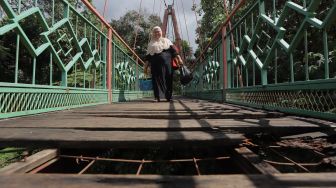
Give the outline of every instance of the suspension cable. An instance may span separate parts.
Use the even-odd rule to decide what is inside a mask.
[[[155,14],[155,4],[156,6],[155,0],[153,0],[153,9],[152,13],[153,17]],[[151,37],[152,33],[151,28],[150,28],[148,40],[148,44],[151,40]],[[162,1],[160,1],[160,9],[159,12],[160,10],[159,16],[161,13],[161,11]]]
[[[135,31],[135,37],[134,41],[133,50],[135,50],[136,42],[137,42],[138,32],[140,24],[141,14],[142,4],[143,0],[140,1],[140,6],[139,10],[137,23],[136,26],[137,27]]]
[[[193,8],[194,13],[197,26],[199,29],[199,41],[200,39],[199,44],[200,52],[201,52],[203,51],[201,37],[202,39],[202,28],[199,23],[198,21],[196,9],[196,5],[195,0],[193,0],[193,4],[194,10]]]
[[[157,1],[153,0],[153,6],[152,15],[154,15],[156,2]]]
[[[174,30],[173,23],[172,19],[169,19],[168,21],[168,25],[170,25],[169,30],[170,28],[170,32],[168,29],[168,31],[171,35],[172,36],[172,40],[175,41],[175,37],[176,37],[173,32]]]
[[[180,16],[178,6],[179,8],[178,3],[176,7],[178,16],[176,17],[178,17],[178,21],[179,29],[181,31],[179,31],[181,35],[181,39],[185,38],[183,37],[182,28]],[[184,54],[185,56],[185,51],[184,51],[182,43],[184,42],[182,40],[181,43],[181,49],[180,49],[183,55]],[[185,60],[185,57],[184,58]]]
[[[105,20],[105,14],[107,10],[108,0],[105,0],[103,12],[103,17]],[[101,26],[101,31],[103,31],[104,25],[103,23]]]
[[[105,20],[105,15],[107,8],[108,0],[105,0],[103,12],[103,17]],[[98,43],[98,50],[100,50],[101,43],[101,39],[99,36]],[[104,24],[102,22],[101,26],[101,30],[102,32],[104,28]]]
[[[108,0],[105,0],[104,6],[103,17],[104,18],[105,18],[105,14],[107,10]]]
[[[242,72],[239,66],[237,66],[237,73],[239,81],[240,86],[243,87]],[[230,37],[231,39],[231,45],[234,50],[236,48],[236,46],[233,34],[231,33]],[[229,11],[226,3],[224,3],[224,12],[227,17],[229,15]],[[230,30],[232,29],[232,25],[230,20],[228,23],[228,25]]]
[[[162,1],[160,1],[160,5],[159,14],[159,18],[161,16],[162,6]],[[154,1],[155,1],[156,0],[154,0]]]
[[[187,24],[185,11],[183,1],[181,0],[179,1],[181,2],[183,11],[185,24],[187,34],[188,44],[190,47],[190,40],[188,28]]]
[[[166,1],[167,0],[164,0],[165,7],[168,8]]]

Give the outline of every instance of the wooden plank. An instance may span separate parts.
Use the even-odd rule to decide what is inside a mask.
[[[197,113],[190,113],[186,112],[180,113],[166,113],[162,114],[148,113],[147,114],[141,113],[133,114],[125,111],[124,113],[111,113],[89,114],[84,114],[78,115],[76,116],[83,117],[88,117],[88,116],[93,118],[102,117],[106,117],[127,118],[152,119],[242,119],[246,118],[257,119],[263,118],[280,117],[276,114],[270,113],[215,113],[209,113],[205,112]]]
[[[85,117],[87,112],[93,116],[96,112],[96,117],[100,115],[112,115],[116,117],[121,117],[125,115],[131,117],[148,118],[139,116],[140,114],[143,115],[147,114],[151,115],[158,113],[171,115],[170,119],[179,118],[190,118],[190,114],[196,118],[230,118],[247,118],[249,115],[251,118],[270,117],[275,117],[274,114],[280,114],[278,113],[270,113],[265,111],[257,110],[249,110],[243,109],[239,107],[235,107],[231,105],[208,102],[209,101],[197,100],[184,99],[182,100],[179,99],[171,103],[161,102],[163,103],[152,103],[147,100],[134,102],[122,103],[117,103],[110,105],[102,105],[86,107],[75,109],[73,109],[55,113],[47,113],[48,116],[54,116],[58,113],[58,117],[71,116],[84,114]],[[32,117],[42,118],[38,114]],[[156,118],[166,118],[166,116],[160,116]],[[254,113],[257,116],[253,116]],[[150,117],[156,117],[155,115]]]
[[[239,165],[248,172],[245,173],[259,173],[257,172],[264,174],[280,174],[280,172],[275,168],[269,164],[260,159],[258,155],[257,155],[247,148],[245,147],[241,147],[239,148],[235,148],[235,152],[233,154],[234,157],[233,158],[237,163]]]
[[[95,118],[89,117],[81,117],[73,116],[73,117],[46,115],[39,116],[19,118],[4,121],[0,121],[0,132],[2,128],[39,128],[62,129],[72,129],[90,131],[136,131],[140,132],[151,131],[218,131],[227,131],[245,134],[249,134],[260,133],[260,132],[273,134],[277,136],[286,136],[296,134],[300,134],[308,132],[325,131],[333,130],[336,126],[329,124],[316,124],[291,118],[273,118],[251,119],[174,119],[154,119],[150,120],[146,119],[128,118],[117,118],[99,117]]]
[[[67,146],[80,147],[100,147],[111,147],[146,146],[177,144],[182,143],[182,145],[208,144],[212,145],[226,142],[229,145],[234,145],[241,141],[244,133],[269,132],[283,135],[303,133],[310,131],[320,131],[334,127],[334,124],[323,124],[291,117],[271,118],[256,118],[266,116],[268,113],[261,111],[248,110],[224,104],[213,103],[199,100],[189,100],[185,99],[175,101],[171,103],[136,102],[94,106],[53,113],[4,120],[0,121],[0,145],[5,146],[42,146],[69,147]],[[238,134],[226,134],[222,132],[233,132]],[[223,118],[221,119],[204,119],[206,118]],[[254,118],[248,119],[251,115]],[[234,119],[226,119],[230,117]]]
[[[0,134],[0,147],[24,147],[22,146],[31,147],[39,147],[84,148],[116,148],[125,147],[129,148],[138,147],[161,147],[165,146],[169,147],[174,146],[174,147],[209,146],[236,145],[241,143],[246,138],[241,134],[227,134],[222,132],[208,131],[155,131],[157,132],[147,131],[142,132],[138,131],[92,131],[68,129],[20,128],[2,128]]]
[[[309,173],[304,174],[288,174],[266,175],[223,175],[205,176],[168,176],[148,175],[144,176],[126,175],[73,175],[52,174],[20,175],[0,175],[0,186],[8,188],[15,188],[19,187],[32,188],[40,187],[57,188],[121,188],[127,187],[140,188],[163,188],[167,187],[172,188],[182,187],[203,188],[235,188],[239,187],[246,188],[290,188],[299,188],[308,187],[312,188],[331,187],[336,187],[335,173]]]
[[[1,169],[0,170],[0,174],[6,174],[21,173],[25,173],[32,170],[33,169],[57,157],[58,153],[59,152],[55,149],[48,149],[39,152],[31,156],[27,157],[25,161],[23,162],[19,162],[13,163]]]
[[[143,128],[164,129],[180,127],[181,128],[209,128],[213,127],[227,129],[238,128],[261,127],[259,128],[280,127],[298,127],[317,128],[324,129],[335,128],[336,124],[317,124],[312,122],[308,122],[291,118],[272,118],[250,119],[175,119],[155,119],[147,120],[149,119],[126,118],[104,117],[97,117],[93,118],[88,116],[82,117],[73,116],[69,117],[64,116],[42,115],[38,117],[25,117],[3,121],[0,121],[0,127],[25,128],[42,128],[40,127],[49,128],[95,128],[97,129],[102,128],[111,128],[109,129],[118,128],[122,129]]]

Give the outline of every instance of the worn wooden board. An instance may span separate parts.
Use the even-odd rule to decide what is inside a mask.
[[[249,149],[245,147],[238,147],[240,148],[235,148],[233,155],[234,156],[233,160],[235,160],[239,166],[246,170],[246,173],[251,174],[257,173],[259,172],[263,174],[273,175],[274,174],[280,174],[280,172],[275,168],[269,164],[263,161],[258,155],[254,153]]]
[[[214,127],[227,128],[236,128],[263,127],[267,128],[276,127],[296,127],[327,128],[331,128],[336,127],[336,125],[328,124],[321,124],[299,120],[292,118],[272,118],[250,119],[149,119],[127,118],[105,117],[97,117],[93,118],[88,116],[81,117],[75,116],[61,116],[54,114],[44,114],[46,115],[34,116],[35,117],[30,116],[21,118],[0,121],[0,127],[3,128],[74,128],[78,129],[83,128],[92,128],[101,129],[105,128],[112,129],[148,129],[152,128],[153,129],[190,128],[210,128]]]
[[[212,176],[163,176],[151,175],[145,176],[123,175],[111,176],[113,175],[64,175],[60,174],[44,175],[18,175],[14,176],[4,175],[0,175],[0,186],[8,188],[15,188],[19,187],[30,188],[94,188],[105,188],[110,187],[121,188],[125,187],[142,188],[175,188],[179,187],[202,188],[254,188],[297,188],[308,187],[312,188],[331,187],[336,187],[335,173],[312,173],[310,174],[288,174],[266,175],[228,175],[222,176],[218,175]]]
[[[78,148],[120,148],[125,147],[129,148],[138,147],[160,147],[167,146],[182,147],[201,146],[236,145],[242,142],[245,138],[242,134],[229,134],[218,131],[188,131],[190,132],[182,131],[156,131],[158,132],[150,131],[141,132],[137,131],[92,131],[68,129],[21,128],[2,128],[0,132],[0,147],[17,146],[23,147],[24,146],[45,147]]]
[[[25,173],[53,159],[57,157],[58,155],[58,151],[55,149],[48,149],[39,152],[31,156],[27,157],[25,161],[24,161],[13,163],[5,167],[0,169],[0,174],[6,174],[21,173]]]
[[[3,120],[0,120],[0,146],[54,147],[74,147],[78,148],[89,147],[138,147],[169,146],[173,145],[184,146],[219,145],[234,145],[238,144],[246,137],[242,136],[247,133],[254,133],[262,131],[266,131],[284,135],[302,133],[312,131],[319,131],[336,127],[332,124],[320,123],[294,117],[286,117],[281,114],[250,109],[240,108],[236,106],[208,102],[199,100],[182,99],[171,102],[154,103],[148,100],[126,103],[118,103],[110,105],[101,105],[63,111]],[[272,116],[272,118],[265,118],[268,116]]]

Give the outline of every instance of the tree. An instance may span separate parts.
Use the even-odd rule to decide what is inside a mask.
[[[139,54],[141,56],[139,57],[146,55],[147,45],[150,39],[151,29],[155,26],[160,25],[158,26],[162,25],[162,22],[159,16],[155,15],[150,15],[143,13],[146,11],[139,13],[136,11],[132,10],[130,11],[129,11],[123,16],[120,19],[111,21],[111,25],[121,36],[125,41],[128,45],[129,44],[132,48],[135,41],[135,37],[136,33],[135,33],[137,30],[137,36],[135,48],[135,52]]]
[[[323,37],[321,37],[322,31],[312,27],[308,27],[308,59],[306,58],[304,42],[293,51],[293,55],[295,58],[294,66],[295,76],[295,80],[305,80],[305,61],[308,60],[309,64],[308,68],[310,79],[319,79],[324,77],[324,65],[326,61],[323,52]],[[199,57],[201,51],[209,42],[212,38],[215,32],[218,31],[220,25],[225,21],[226,17],[224,13],[224,0],[201,0],[201,4],[200,7],[193,7],[199,14],[203,14],[203,18],[200,22],[200,26],[197,30],[198,37],[196,41],[199,45],[199,47],[195,53],[195,57]],[[299,14],[292,14],[284,20],[286,29],[285,40],[290,43],[296,34],[299,26],[303,22],[302,15],[298,13]],[[279,53],[283,51],[279,46],[277,59],[278,63],[278,82],[290,82],[288,53]],[[335,62],[335,57],[335,35],[331,35],[335,32],[336,24],[328,30],[329,62]],[[316,18],[324,18],[331,8],[331,1],[322,1],[316,13]],[[248,0],[243,7],[240,8],[233,19],[234,20],[239,20],[250,8],[250,6],[257,2],[250,0]],[[274,74],[275,66],[273,62],[268,65],[269,73],[268,77],[269,83],[275,83]],[[278,7],[276,14],[278,16],[282,13],[282,9],[287,1],[288,0],[280,0],[276,2]],[[265,25],[262,30],[272,37],[270,40],[274,39],[276,32]],[[330,77],[336,77],[336,66],[330,66]],[[266,6],[266,15],[272,16],[274,12],[273,11],[272,6]],[[228,14],[236,4],[228,4],[233,2],[237,3],[238,1],[227,1]],[[259,54],[260,57],[265,54]],[[265,1],[266,4],[271,2]],[[265,46],[261,46],[263,49]]]
[[[213,34],[215,33],[218,26],[222,24],[226,16],[225,17],[224,10],[224,1],[222,0],[201,0],[201,4],[199,8],[193,7],[193,10],[196,10],[199,14],[203,16],[200,22],[200,26],[196,31],[198,38],[196,39],[196,43],[200,46],[206,46],[206,44],[210,41]]]

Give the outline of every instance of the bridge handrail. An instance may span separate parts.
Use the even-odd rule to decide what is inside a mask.
[[[200,54],[198,58],[196,59],[195,64],[200,63],[201,60],[207,52],[210,47],[216,39],[221,33],[223,28],[227,26],[231,20],[232,18],[240,9],[246,2],[246,0],[240,0],[240,1],[231,12],[225,20],[224,22],[213,36],[212,38],[207,45]]]
[[[17,1],[3,0],[0,3],[1,14],[0,21],[0,50],[7,52],[9,59],[2,55],[0,65],[0,119],[65,109],[136,99],[145,96],[151,96],[151,92],[141,92],[138,85],[142,72],[142,60],[137,55],[101,16],[87,1],[77,7],[65,0],[59,0],[43,1],[33,0],[27,3],[22,0]],[[116,71],[118,64],[121,69]],[[119,84],[112,86],[111,82]]]
[[[112,30],[113,34],[124,44],[127,48],[138,60],[141,64],[144,64],[143,60],[139,57],[136,53],[124,40],[113,28],[101,15],[93,6],[88,0],[81,0],[87,7],[88,9],[92,11],[92,13],[96,15],[101,21],[105,26],[106,27]]]
[[[319,0],[309,1],[296,1],[258,0],[249,4],[237,18],[232,17],[234,25],[228,24],[228,19],[226,19],[221,38],[218,32],[198,59],[194,69],[194,80],[184,89],[185,95],[194,97],[221,101],[258,108],[273,110],[307,116],[336,120],[336,66],[335,62],[336,46],[335,40],[336,16],[336,2]],[[222,81],[222,86],[218,87],[218,81]]]

